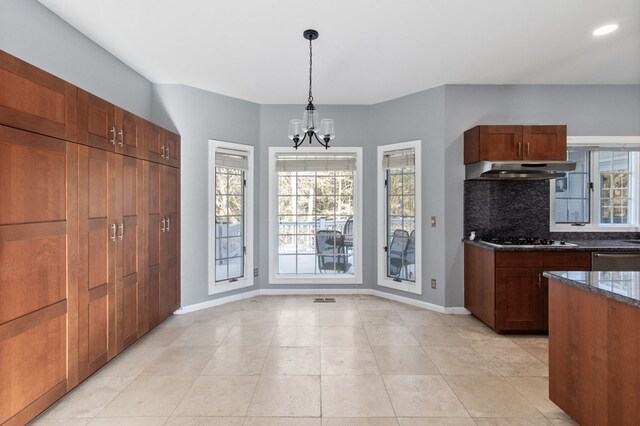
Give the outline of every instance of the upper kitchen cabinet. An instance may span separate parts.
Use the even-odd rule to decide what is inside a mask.
[[[80,89],[78,93],[78,142],[82,144],[109,151],[116,151],[117,139],[118,130],[116,126],[116,106],[98,97]]]
[[[551,160],[566,161],[566,125],[536,126],[501,126],[483,125],[474,127],[464,132],[464,163],[468,164],[480,161],[490,161]]]
[[[147,160],[176,167],[180,167],[180,160],[179,156],[180,150],[180,136],[166,130],[150,122],[145,123],[146,157]]]
[[[143,142],[144,142],[144,120],[141,118],[127,111],[116,107],[116,124],[117,128],[116,147],[116,151],[130,157],[144,159],[145,157]]]
[[[14,57],[0,50],[0,124],[64,140],[75,141],[77,130],[77,88],[71,84]]]

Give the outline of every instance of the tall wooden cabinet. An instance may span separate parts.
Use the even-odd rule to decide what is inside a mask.
[[[5,53],[0,51],[0,424],[24,424],[30,420],[118,354],[179,307],[179,137],[141,118]],[[149,155],[153,143],[158,143],[159,157]],[[157,134],[157,141],[149,141],[151,127]]]

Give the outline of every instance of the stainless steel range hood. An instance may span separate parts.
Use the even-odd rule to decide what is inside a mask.
[[[466,165],[466,180],[547,180],[566,176],[566,172],[575,170],[576,163],[572,161],[493,161],[482,161]]]

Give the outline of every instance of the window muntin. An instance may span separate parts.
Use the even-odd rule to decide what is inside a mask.
[[[386,225],[387,230],[386,234],[387,260],[386,265],[388,277],[393,279],[415,281],[415,167],[412,165],[399,168],[390,168],[386,170]]]
[[[241,170],[215,166],[215,282],[230,280],[236,280],[244,276],[244,256],[245,252],[244,231],[244,206],[245,172]]]
[[[277,191],[276,212],[278,220],[277,274],[282,276],[309,275],[326,275],[355,276],[354,248],[355,174],[355,154],[345,155],[285,154],[276,156]]]

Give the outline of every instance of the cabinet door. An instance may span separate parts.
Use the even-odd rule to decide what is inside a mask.
[[[143,120],[130,112],[117,108],[117,139],[117,150],[127,156],[138,158],[144,158],[143,153],[144,129]]]
[[[116,276],[118,353],[138,339],[140,320],[139,315],[140,297],[144,298],[142,282],[143,274],[142,268],[143,226],[143,171],[142,160],[124,156],[118,156],[118,160],[121,164],[117,174],[122,178],[117,184],[118,201],[116,207],[121,218],[118,227],[118,239],[116,243]]]
[[[79,369],[81,378],[86,378],[116,354],[115,299],[115,252],[117,237],[117,216],[115,210],[117,174],[116,169],[116,154],[97,149],[81,146],[79,152],[79,322]]]
[[[165,131],[161,128],[150,122],[145,122],[145,133],[146,159],[154,162],[161,163],[165,163],[165,144],[164,140],[165,136]]]
[[[160,282],[160,296],[161,318],[165,318],[178,308],[180,304],[179,295],[179,225],[179,169],[163,165],[162,170],[161,203],[162,207],[162,215],[166,220],[166,228],[162,236],[161,246],[162,250],[162,261],[163,269]]]
[[[480,138],[479,145],[480,156],[479,160],[505,161],[518,160],[522,158],[523,150],[522,140],[523,136],[521,126],[480,126],[479,137]]]
[[[0,377],[0,423],[24,424],[65,393],[69,382],[75,382],[76,358],[72,352],[67,353],[67,341],[71,346],[76,342],[75,321],[76,287],[75,260],[72,248],[67,252],[67,243],[77,239],[75,208],[75,194],[73,190],[77,182],[77,149],[75,144],[0,125],[0,234]]]
[[[566,138],[566,125],[559,125],[557,126],[523,126],[523,159],[528,160],[549,160],[566,161],[566,156],[567,145]]]
[[[500,331],[543,330],[543,311],[541,296],[541,292],[537,278],[537,270],[529,267],[515,267],[511,268],[496,268],[496,328]]]
[[[166,163],[174,167],[180,167],[180,136],[171,132],[165,130],[165,155]]]
[[[0,124],[75,142],[77,134],[77,88],[70,84],[50,74],[16,58],[0,50]]]
[[[152,328],[160,322],[160,295],[161,253],[161,237],[166,229],[166,223],[161,216],[161,166],[159,164],[151,162],[144,162],[145,172],[146,196],[147,208],[146,212],[147,242],[148,249],[146,253],[146,257],[147,272],[146,277],[147,309],[147,318],[148,328]]]
[[[115,120],[115,106],[108,102],[80,89],[78,92],[78,142],[86,145],[105,150],[116,151],[117,131]]]

